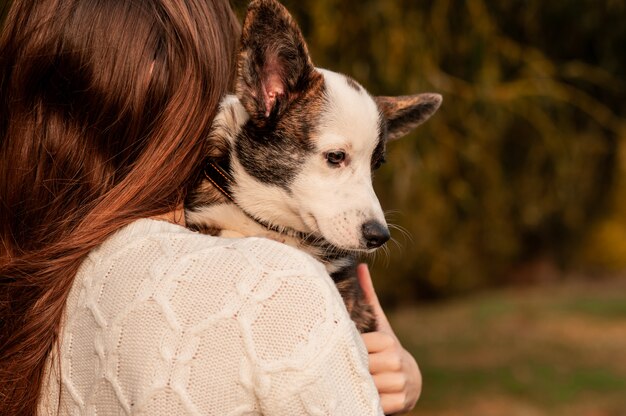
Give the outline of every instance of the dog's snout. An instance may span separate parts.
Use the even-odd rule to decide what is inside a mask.
[[[371,249],[380,247],[390,239],[390,234],[388,228],[384,225],[376,221],[367,221],[362,226],[362,231],[363,237],[366,243],[367,248]]]

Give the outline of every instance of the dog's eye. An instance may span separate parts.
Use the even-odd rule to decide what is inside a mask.
[[[326,153],[326,159],[329,164],[334,165],[338,165],[342,163],[345,159],[345,152],[341,151],[333,151]]]

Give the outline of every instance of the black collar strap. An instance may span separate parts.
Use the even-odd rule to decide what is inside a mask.
[[[204,171],[204,176],[225,196],[231,201],[236,204],[234,200],[229,191],[230,189],[230,185],[234,183],[230,173],[221,166],[220,166],[219,162],[211,160],[206,164]]]

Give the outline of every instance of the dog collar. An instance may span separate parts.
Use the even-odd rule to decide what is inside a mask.
[[[206,179],[210,181],[219,191],[231,201],[237,205],[229,191],[230,189],[230,185],[234,184],[234,180],[228,171],[221,166],[219,161],[210,160],[205,167],[204,171],[204,175]]]

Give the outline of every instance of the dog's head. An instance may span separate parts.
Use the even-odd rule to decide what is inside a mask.
[[[238,204],[251,215],[272,224],[319,236],[340,249],[357,251],[377,248],[390,238],[383,212],[372,186],[372,172],[383,163],[387,142],[405,135],[432,115],[441,104],[441,95],[425,94],[400,97],[373,97],[361,86],[349,77],[314,67],[299,28],[285,8],[275,0],[258,0],[251,3],[244,22],[238,61],[236,93],[249,118],[231,143],[231,168],[237,184],[230,190]]]

